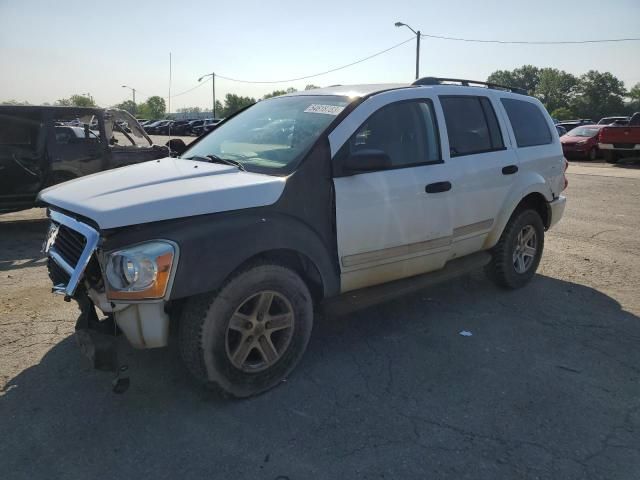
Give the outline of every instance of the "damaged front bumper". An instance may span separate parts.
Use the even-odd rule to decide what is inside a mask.
[[[156,348],[168,345],[169,317],[165,310],[165,299],[125,303],[109,301],[103,293],[99,293],[90,286],[87,277],[95,279],[101,277],[95,255],[99,237],[97,230],[78,220],[56,211],[50,211],[51,226],[42,251],[48,256],[49,271],[53,282],[53,292],[64,295],[67,301],[73,299],[78,302],[81,312],[77,325],[78,336],[81,347],[89,354],[95,364],[109,363],[106,344],[103,334],[112,334],[119,328],[134,348]],[[108,317],[100,321],[97,317],[96,306]]]

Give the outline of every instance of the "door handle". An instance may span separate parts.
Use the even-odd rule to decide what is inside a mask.
[[[509,165],[502,168],[502,174],[505,175],[516,174],[514,173],[518,172],[518,166],[514,165]]]
[[[425,190],[426,193],[436,193],[445,192],[450,190],[452,186],[450,182],[448,181],[441,181],[443,182],[438,182],[426,185]]]

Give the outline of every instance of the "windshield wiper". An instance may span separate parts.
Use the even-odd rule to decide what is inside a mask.
[[[213,154],[211,154],[204,156],[195,156],[184,159],[189,160],[195,160],[211,162],[225,164],[237,167],[240,171],[246,171],[243,165],[239,162],[235,160],[224,158],[218,156]]]

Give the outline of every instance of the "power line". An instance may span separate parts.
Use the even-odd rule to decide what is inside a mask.
[[[179,93],[175,94],[171,96],[172,98],[180,96],[190,92],[200,87],[205,84],[212,79],[211,78],[210,76],[207,80],[200,82],[196,85],[193,87]]]
[[[347,64],[318,73],[310,75],[282,80],[271,80],[267,81],[245,80],[228,77],[216,73],[216,77],[218,77],[230,81],[242,83],[259,84],[266,84],[285,83],[297,81],[316,77],[330,73],[350,67],[368,60],[383,54],[391,50],[399,47],[411,41],[415,40],[415,36],[404,41],[366,57]]]
[[[516,41],[496,40],[474,39],[426,34],[422,33],[421,36],[423,37],[454,41],[466,42],[483,43],[510,44],[521,44],[544,45],[578,44],[608,43],[615,42],[640,41],[640,38],[629,38],[607,39],[590,40],[568,41]]]

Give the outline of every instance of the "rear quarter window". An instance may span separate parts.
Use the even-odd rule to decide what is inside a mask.
[[[506,111],[515,135],[516,141],[518,147],[526,147],[552,144],[553,138],[544,114],[536,104],[526,101],[504,98],[501,101]]]

